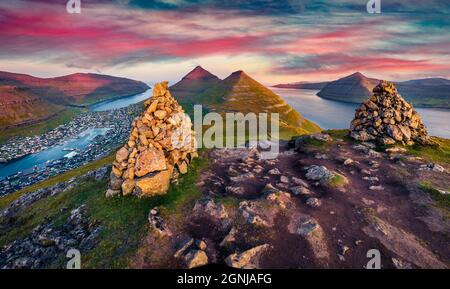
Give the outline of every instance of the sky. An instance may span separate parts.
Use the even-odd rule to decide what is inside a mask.
[[[324,81],[333,80],[358,71],[370,77],[400,81],[417,78],[438,77],[450,78],[450,5],[447,0],[381,0],[381,14],[369,14],[366,10],[367,0],[274,0],[162,0],[158,1],[122,0],[81,0],[81,14],[69,14],[66,10],[67,0],[1,0],[0,5],[0,70],[30,74],[41,77],[51,77],[80,72],[92,72],[126,77],[151,83],[164,80],[174,83],[198,64],[222,78],[237,70],[242,70],[264,84],[287,83],[301,81]]]

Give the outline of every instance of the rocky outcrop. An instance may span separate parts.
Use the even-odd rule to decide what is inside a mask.
[[[32,230],[31,234],[23,239],[18,239],[0,249],[0,268],[5,269],[33,269],[52,268],[52,266],[59,266],[58,261],[62,256],[65,256],[68,250],[74,248],[78,249],[83,253],[93,249],[98,242],[98,238],[102,228],[95,222],[88,219],[86,215],[88,211],[85,204],[71,211],[69,216],[63,224],[59,226],[55,226],[51,221],[46,219],[45,222],[39,225]]]
[[[326,267],[327,261],[330,257],[330,255],[324,230],[322,228],[319,224],[317,220],[308,215],[306,215],[299,213],[294,213],[291,217],[288,229],[290,233],[299,235],[306,239],[310,246],[317,260],[322,266]]]
[[[260,265],[262,256],[272,247],[268,244],[262,244],[264,245],[257,246],[241,253],[234,253],[230,255],[225,259],[225,263],[229,266],[234,268],[245,269],[257,269],[261,267]]]
[[[381,81],[373,90],[373,96],[362,104],[355,112],[355,117],[351,123],[350,130],[351,137],[360,141],[377,141],[382,144],[389,145],[399,143],[411,145],[417,142],[421,144],[430,144],[431,142],[426,129],[419,115],[409,103],[405,101],[401,95],[397,93],[396,87],[393,83],[386,81]]]
[[[185,114],[182,108],[171,95],[167,88],[168,82],[163,82],[155,85],[152,97],[144,103],[146,109],[138,118],[133,121],[131,132],[127,143],[117,151],[111,174],[110,186],[106,194],[108,196],[133,194],[140,197],[165,194],[169,188],[170,182],[177,179],[179,175],[187,173],[187,167],[193,159],[197,157],[195,135],[191,128],[190,118]]]
[[[170,236],[173,234],[172,233],[168,227],[164,219],[160,216],[158,207],[153,207],[155,208],[151,209],[148,215],[148,220],[150,227],[154,230],[161,236]]]
[[[208,257],[205,251],[207,249],[207,245],[205,241],[197,239],[190,238],[177,246],[178,248],[174,254],[174,258],[185,260],[184,261],[185,266],[189,269],[205,265],[209,263]]]
[[[309,180],[317,182],[322,185],[332,188],[339,188],[341,189],[346,186],[349,182],[347,178],[343,175],[328,169],[324,166],[312,165],[305,167],[306,172],[305,177]]]
[[[365,216],[369,223],[366,227],[362,228],[363,232],[372,238],[378,239],[384,247],[393,252],[398,256],[420,268],[446,269],[447,265],[440,261],[437,256],[420,242],[417,237],[409,232],[395,226],[375,216],[371,215],[367,216],[365,212]]]

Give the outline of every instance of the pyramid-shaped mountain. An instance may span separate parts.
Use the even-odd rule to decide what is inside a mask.
[[[221,80],[216,76],[211,73],[200,66],[197,66],[180,80],[179,82],[170,87],[172,93],[177,99],[181,104],[192,101],[192,99],[198,96],[205,91],[210,88],[218,84]]]
[[[287,137],[294,135],[316,132],[320,131],[320,127],[308,120],[304,118],[280,97],[269,89],[252,78],[242,71],[236,71],[223,80],[214,79],[210,77],[203,81],[196,81],[197,87],[205,87],[210,85],[210,88],[200,93],[189,96],[190,105],[195,104],[201,104],[217,112],[238,112],[247,113],[251,112],[258,113],[279,113],[280,117],[280,135]],[[183,82],[186,83],[191,72],[176,85],[174,87]],[[186,105],[186,98],[183,97],[182,103]],[[179,98],[178,94],[174,94],[176,98]],[[211,86],[212,81],[217,82]]]
[[[331,82],[326,85],[316,94],[319,96],[328,99],[347,102],[360,103],[372,95],[372,91],[375,86],[379,83],[378,79],[369,78],[365,76],[359,72],[350,75]]]

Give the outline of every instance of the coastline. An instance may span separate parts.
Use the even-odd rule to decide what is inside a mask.
[[[103,100],[90,104],[83,106],[83,108],[87,108],[91,111],[92,107],[103,104],[105,104],[122,99],[130,97],[147,92],[147,91],[152,89],[150,86],[148,89],[141,92],[131,94],[127,95],[120,96],[108,99]]]
[[[425,105],[416,105],[412,104],[415,108],[419,108],[436,109],[446,110],[446,111],[450,110],[450,107],[433,106]],[[360,104],[361,102],[346,101],[346,100],[330,98],[318,95],[319,94],[315,94],[319,97],[323,99],[329,100],[346,103],[355,104]],[[318,89],[304,88],[298,88],[280,87],[272,86],[270,87],[280,89],[299,90],[316,90]]]

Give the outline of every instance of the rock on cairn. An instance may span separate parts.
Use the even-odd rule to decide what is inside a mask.
[[[165,81],[154,85],[153,96],[145,102],[145,111],[133,121],[129,140],[116,154],[116,158],[113,164],[109,188],[106,193],[106,197],[117,195],[127,195],[132,193],[139,197],[165,194],[169,188],[170,183],[178,178],[179,174],[186,174],[189,163],[197,156],[195,134],[191,127],[191,120],[184,112],[182,108],[171,95],[167,88],[169,83]]]
[[[419,115],[408,102],[406,102],[400,94],[398,94],[394,84],[388,81],[381,81],[373,90],[373,96],[356,109],[355,117],[351,123],[350,130],[351,137],[360,141],[370,141],[375,140],[384,145],[390,145],[398,142],[404,144],[411,145],[415,142],[423,144],[430,144],[431,142],[426,129]]]

